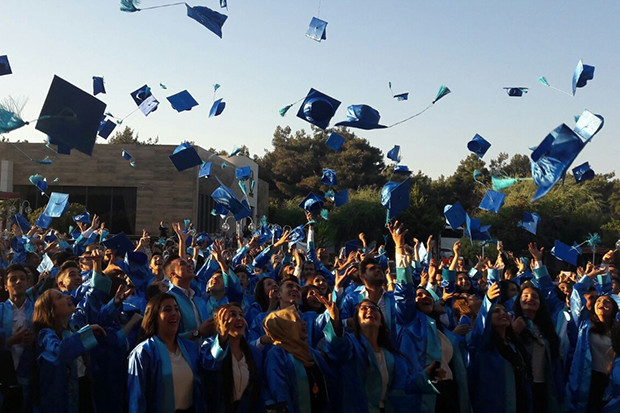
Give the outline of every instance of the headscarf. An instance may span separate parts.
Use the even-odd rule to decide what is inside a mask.
[[[299,315],[294,305],[287,308],[272,312],[265,318],[263,325],[266,333],[273,341],[274,345],[278,345],[297,359],[302,362],[305,367],[312,367],[314,363],[307,341],[300,338],[299,329],[297,324],[303,321]]]

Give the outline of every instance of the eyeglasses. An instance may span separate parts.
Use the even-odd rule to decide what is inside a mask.
[[[361,305],[359,308],[360,311],[364,311],[371,310],[375,312],[379,312],[380,310],[381,309],[377,306],[371,305],[364,304],[366,305]]]

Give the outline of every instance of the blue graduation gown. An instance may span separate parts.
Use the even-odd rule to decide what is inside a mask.
[[[175,297],[181,313],[181,321],[179,327],[179,333],[183,338],[187,338],[189,331],[197,328],[198,326],[192,304],[193,301],[198,311],[201,322],[209,318],[208,313],[207,303],[200,295],[196,293],[191,300],[181,288],[171,284],[168,293]]]
[[[620,358],[617,357],[614,362],[610,376],[610,381],[608,391],[610,398],[609,402],[603,407],[602,413],[616,413],[620,411]]]

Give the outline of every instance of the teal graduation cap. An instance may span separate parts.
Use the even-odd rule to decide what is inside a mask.
[[[585,86],[590,79],[591,81],[594,77],[594,73],[595,67],[588,65],[584,65],[582,60],[579,60],[574,72],[572,82],[572,93],[574,97],[577,88],[581,88]]]
[[[323,41],[321,40],[326,40],[326,27],[328,23],[316,17],[313,17],[309,25],[309,27],[306,33],[306,36],[318,42]]]
[[[169,158],[177,170],[180,172],[193,167],[200,165],[202,165],[202,161],[200,157],[197,153],[194,147],[192,147],[189,143],[185,142],[180,145],[174,150],[173,154],[169,155]]]
[[[334,132],[332,132],[326,142],[326,145],[330,148],[337,152],[338,152],[344,143],[345,139],[340,135]]]
[[[328,126],[331,119],[340,105],[341,102],[315,89],[311,88],[301,105],[296,116],[322,129],[326,129]]]
[[[54,76],[36,124],[36,129],[52,137],[57,144],[61,144],[66,147],[75,149],[87,155],[91,156],[98,132],[101,120],[105,112],[106,104],[88,93],[80,89],[58,76]]]
[[[50,195],[47,205],[43,213],[46,217],[54,218],[61,217],[64,213],[68,207],[69,194],[58,193],[53,191]]]
[[[198,103],[186,89],[178,93],[167,97],[167,99],[175,110],[178,112],[187,111],[191,110],[194,107],[198,105]]]
[[[502,193],[491,190],[487,190],[479,206],[480,209],[495,213],[498,213],[499,209],[503,206],[505,201],[506,195]]]
[[[0,56],[0,76],[12,74],[12,70],[7,55],[4,55]]]

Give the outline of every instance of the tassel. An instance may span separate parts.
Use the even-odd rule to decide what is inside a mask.
[[[284,117],[289,109],[294,105],[291,104],[279,109],[279,112],[280,116]]]
[[[124,12],[136,12],[141,10],[136,6],[139,4],[139,0],[121,0],[121,5],[120,10]]]
[[[6,98],[0,105],[0,133],[7,133],[20,128],[28,124],[30,122],[24,121],[21,117],[21,113],[24,105],[17,102],[11,98]]]
[[[395,123],[387,127],[390,128],[397,125],[398,125],[414,118],[420,115],[429,109],[439,100],[448,94],[452,92],[451,91],[447,86],[443,85],[441,85],[439,90],[434,100],[425,108],[421,111],[401,121]]]

